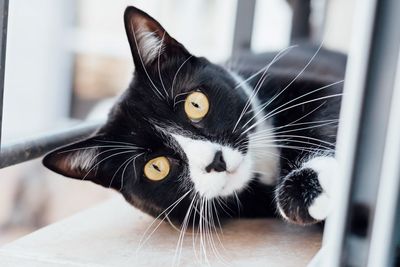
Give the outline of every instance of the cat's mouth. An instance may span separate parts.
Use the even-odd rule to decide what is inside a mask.
[[[202,167],[190,166],[191,174],[190,172],[191,179],[194,183],[195,189],[199,194],[209,199],[220,197],[226,197],[242,191],[250,181],[252,177],[251,164],[252,166],[251,158],[246,155],[233,155],[236,156],[240,159],[238,163],[233,167],[221,172],[215,171],[208,172],[204,171]],[[227,162],[228,166],[230,164],[228,160]]]

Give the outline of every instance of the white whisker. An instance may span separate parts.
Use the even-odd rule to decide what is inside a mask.
[[[238,125],[241,120],[259,91],[264,80],[265,76],[269,69],[273,64],[281,59],[287,52],[291,50],[294,46],[291,46],[280,51],[265,68],[266,69],[262,69],[262,74],[260,78],[255,87],[249,96],[249,97],[238,119],[233,128],[232,133],[234,133]],[[242,85],[249,80],[255,77],[251,76],[247,79],[243,81],[238,85],[235,88],[235,89]],[[258,72],[257,75],[259,74]],[[261,83],[259,82],[262,81]]]
[[[142,248],[145,243],[149,240],[152,235],[157,229],[161,224],[163,220],[160,220],[160,221],[150,234],[144,239],[146,235],[155,222],[162,216],[166,213],[167,213],[167,216],[177,205],[178,207],[179,203],[193,190],[190,190],[187,192],[179,198],[169,206],[155,218],[152,222],[147,228],[144,232],[141,239],[139,241],[139,245],[136,251],[137,252]]]
[[[161,44],[159,45],[157,65],[158,65],[158,69],[159,79],[163,89],[168,99],[169,95],[164,84],[161,74],[160,61],[161,49],[162,51],[165,36],[166,32],[164,31],[161,41]]]
[[[174,89],[175,83],[177,76],[183,67],[193,56],[191,54],[180,66],[177,70],[173,78],[171,86],[171,95],[173,99],[175,99],[174,96]],[[175,107],[175,103],[174,101],[174,105]]]
[[[99,164],[112,157],[117,156],[123,154],[129,153],[136,152],[136,150],[128,150],[130,151],[125,151],[117,153],[111,154],[113,155],[108,156],[95,164],[95,165],[90,168],[85,175],[81,180],[85,180],[86,178],[92,170],[94,170]],[[109,152],[108,150],[107,152]]]
[[[306,93],[289,101],[274,109],[264,116],[267,116],[272,113],[286,106],[291,103],[304,97],[317,92],[325,89],[335,85],[343,82],[345,80],[341,80],[324,86]],[[249,124],[256,116],[268,106],[271,101],[270,101],[266,104],[262,105],[259,111],[242,126],[242,128],[243,128]],[[279,91],[281,92],[278,94],[280,94],[284,91]]]
[[[256,122],[244,131],[242,134],[244,134],[246,133],[255,127],[259,124],[271,118],[276,115],[281,113],[287,110],[306,104],[318,101],[335,97],[341,96],[344,94],[340,93],[338,94],[334,94],[306,101],[293,105],[283,109],[271,114],[270,113],[264,116],[263,117],[263,118]]]
[[[164,95],[160,92],[148,73],[148,72],[143,61],[142,56],[140,52],[138,41],[137,41],[135,29],[133,23],[131,23],[131,30],[133,34],[135,44],[138,49],[137,50],[139,58],[140,61],[144,71],[149,81],[153,87],[153,89],[159,94],[155,94],[161,99],[165,99]]]
[[[122,172],[121,177],[121,186],[119,191],[121,191],[123,187],[124,179],[124,175],[128,165],[129,165],[130,162],[133,162],[133,166],[135,175],[135,177],[137,177],[135,164],[135,160],[139,157],[145,154],[146,153],[141,153],[137,155],[132,158],[131,156],[131,160],[127,162]],[[111,185],[112,181],[110,184]]]

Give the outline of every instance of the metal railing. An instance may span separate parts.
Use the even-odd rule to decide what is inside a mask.
[[[389,175],[394,187],[398,185],[399,177],[398,165],[400,164],[399,154],[400,150],[399,143],[400,137],[398,129],[400,124],[399,115],[395,113],[400,102],[399,85],[400,73],[399,58],[400,32],[398,28],[400,24],[400,0],[363,0],[357,2],[354,23],[352,46],[350,51],[345,81],[337,148],[337,155],[340,167],[334,192],[341,192],[334,197],[335,212],[327,220],[324,238],[325,254],[321,266],[392,266],[393,260],[393,234],[393,230],[383,243],[371,243],[373,232],[385,232],[385,227],[394,230],[393,223],[396,216],[396,210],[399,188],[394,188],[388,192],[382,191],[384,179],[383,175]],[[391,197],[388,203],[392,208],[390,214],[386,213],[386,222],[382,223],[381,218],[377,217],[383,211],[376,208],[386,208],[376,205],[378,198],[382,198],[387,192]],[[387,166],[389,158],[398,160],[395,166]],[[386,246],[387,250],[371,250],[375,246]]]
[[[6,144],[2,144],[3,107],[4,95],[5,58],[6,56],[7,34],[9,0],[0,0],[0,64],[0,169],[20,163],[38,158],[58,147],[65,145],[83,138],[89,135],[98,129],[101,124],[91,122],[68,128],[52,132],[47,133],[43,135],[24,140],[20,142]]]
[[[5,68],[6,47],[7,41],[7,37],[8,15],[8,9],[9,1],[7,0],[0,0],[0,150],[1,152],[2,136],[2,132],[3,110],[4,87]]]
[[[53,150],[59,147],[79,140],[95,132],[101,125],[101,123],[89,122],[77,126],[71,127],[57,131],[48,133],[19,142],[3,145],[0,151],[0,169],[30,160],[36,159]]]

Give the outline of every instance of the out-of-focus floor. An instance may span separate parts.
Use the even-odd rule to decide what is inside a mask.
[[[68,217],[75,213],[93,206],[116,194],[111,190],[106,189],[89,182],[83,182],[65,178],[49,171],[42,166],[40,160],[29,162],[12,167],[0,170],[0,245],[7,243],[47,225]]]
[[[77,214],[60,222],[51,225],[0,248],[0,265],[9,267],[18,266],[118,266],[173,266],[175,254],[180,259],[179,266],[275,266],[283,267],[288,266],[306,266],[321,245],[321,234],[319,229],[311,227],[304,227],[294,226],[275,219],[233,220],[224,225],[223,234],[219,234],[220,242],[214,233],[215,249],[220,253],[218,257],[211,246],[207,238],[202,240],[207,253],[207,260],[202,253],[200,237],[193,239],[192,231],[188,231],[182,243],[182,250],[176,254],[179,233],[167,223],[161,223],[158,229],[153,232],[153,228],[146,232],[154,219],[127,204],[120,196],[89,210]],[[158,226],[158,222],[153,225]],[[193,242],[196,244],[194,249]]]

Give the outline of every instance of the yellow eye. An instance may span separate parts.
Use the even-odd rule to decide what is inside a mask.
[[[205,94],[204,94],[200,92],[194,92],[189,95],[186,97],[184,108],[187,115],[192,121],[199,121],[205,117],[209,110],[209,102]]]
[[[154,158],[147,162],[144,168],[144,173],[147,178],[154,181],[159,181],[163,179],[169,174],[170,170],[170,165],[169,160],[165,157],[161,156],[161,157]]]

